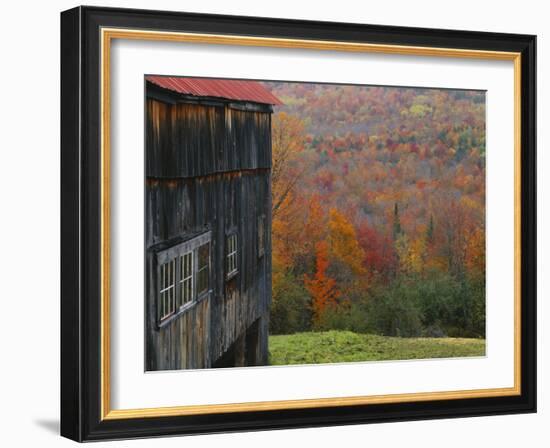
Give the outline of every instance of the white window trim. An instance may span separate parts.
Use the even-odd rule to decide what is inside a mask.
[[[166,262],[159,266],[159,280],[164,287],[159,290],[158,311],[158,320],[162,322],[170,318],[176,311],[176,278],[177,276],[175,271],[177,269],[175,260],[169,260]]]
[[[156,299],[157,313],[157,324],[159,328],[163,327],[210,294],[211,290],[211,269],[212,261],[211,232],[209,231],[157,253],[157,258],[158,286]],[[209,244],[208,263],[206,267],[208,270],[208,285],[207,289],[199,294],[197,290],[198,281],[198,249],[206,244]],[[161,277],[162,270],[162,266],[171,264],[173,265],[172,281],[168,286],[161,289],[160,286],[163,285]],[[183,257],[191,253],[191,276],[184,277],[182,267]],[[187,280],[191,280],[191,299],[184,303],[182,287]],[[169,307],[172,311],[167,314],[162,312],[165,305],[162,294],[168,291],[172,291],[172,296],[169,300]]]
[[[194,301],[195,297],[194,291],[195,277],[195,271],[194,254],[192,250],[183,253],[179,257],[179,271],[181,275],[178,277],[179,293],[178,302],[180,310],[186,306]],[[190,275],[186,276],[183,269],[183,260],[189,255],[190,255],[189,259],[191,264]],[[189,300],[185,301],[183,296],[185,292],[190,292],[190,296]],[[188,280],[190,284],[190,289],[186,288]]]
[[[226,275],[226,279],[229,279],[233,277],[237,274],[239,269],[238,262],[238,236],[237,232],[232,232],[226,236],[227,251],[226,258],[226,268],[227,272]],[[231,242],[234,241],[233,248]]]

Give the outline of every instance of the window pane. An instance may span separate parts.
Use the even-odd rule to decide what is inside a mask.
[[[210,250],[210,243],[207,243],[199,247],[198,252],[198,269],[200,270],[205,267],[209,266]]]
[[[159,320],[165,319],[175,312],[175,260],[172,260],[167,263],[160,265],[159,272],[159,289],[158,304]]]
[[[198,268],[197,291],[197,296],[207,291],[209,287],[210,258],[210,243],[206,243],[198,248]]]
[[[190,277],[192,276],[193,262],[193,255],[191,252],[185,255],[186,261],[186,268],[187,268],[185,277]]]
[[[208,289],[208,269],[206,268],[198,272],[198,276],[197,293],[201,294],[207,291]]]
[[[180,301],[179,305],[180,307],[192,301],[193,299],[193,252],[188,252],[180,257],[181,273],[179,282],[180,288]]]
[[[227,270],[226,275],[229,276],[237,271],[237,234],[232,234],[227,237],[227,247],[226,264]]]

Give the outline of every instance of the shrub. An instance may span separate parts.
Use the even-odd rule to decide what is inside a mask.
[[[422,331],[422,314],[418,305],[418,301],[414,291],[412,291],[404,284],[400,282],[394,282],[392,285],[386,288],[373,292],[368,303],[368,327],[376,330],[377,333],[389,336],[410,337],[420,336]]]
[[[327,308],[323,314],[317,329],[322,331],[327,330],[346,330],[358,333],[372,333],[376,331],[376,329],[371,327],[368,317],[369,311],[365,301],[362,301],[358,303],[353,303],[350,305]]]
[[[389,336],[412,337],[485,337],[485,283],[484,276],[464,276],[458,279],[440,270],[435,269],[424,274],[408,275],[384,284],[371,284],[368,292],[358,293],[336,306],[330,306],[325,309],[313,328],[309,295],[302,282],[288,273],[274,288],[270,327],[271,334],[289,334],[304,331],[348,330],[357,333],[371,333]]]
[[[273,289],[273,294],[270,315],[270,334],[290,334],[303,331],[309,331],[311,328],[311,318],[310,297],[302,282],[297,279],[289,273],[286,273]]]

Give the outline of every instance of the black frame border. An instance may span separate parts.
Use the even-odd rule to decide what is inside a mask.
[[[61,435],[76,441],[153,437],[158,436],[324,426],[536,412],[536,99],[536,36],[526,35],[401,27],[158,11],[92,7],[78,7],[61,13],[61,389]],[[514,52],[521,54],[521,395],[497,397],[331,407],[112,420],[101,420],[100,326],[101,322],[101,215],[100,106],[101,102],[100,63],[100,27],[240,35],[263,37],[341,41],[414,46]]]

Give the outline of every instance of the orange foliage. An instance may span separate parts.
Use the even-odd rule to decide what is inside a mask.
[[[308,215],[303,228],[303,238],[305,249],[308,252],[314,253],[315,245],[325,237],[326,229],[326,214],[319,195],[314,195],[310,198],[307,210],[308,208]]]
[[[485,232],[483,228],[477,227],[470,234],[470,236],[467,241],[466,250],[466,265],[469,270],[482,275],[485,271]]]
[[[336,288],[336,281],[332,278],[328,276],[326,272],[329,265],[328,253],[329,251],[328,243],[325,241],[321,241],[316,244],[316,255],[315,272],[312,278],[305,274],[304,281],[304,285],[311,295],[312,299],[313,322],[317,325],[320,321],[326,308],[330,306],[336,306],[338,298],[340,295]]]
[[[349,266],[355,275],[365,275],[366,271],[363,265],[363,261],[365,257],[364,252],[358,242],[356,232],[354,227],[343,214],[333,207],[329,212],[329,232],[331,254],[334,258],[341,261],[348,266]]]
[[[272,194],[272,214],[274,217],[281,212],[281,207],[288,206],[291,193],[295,188],[302,171],[296,164],[298,155],[303,149],[305,139],[304,122],[297,117],[283,112],[279,112],[273,116],[272,123],[272,168],[271,172]]]
[[[299,224],[304,222],[305,218],[304,214],[305,210],[300,201],[296,200],[294,192],[290,192],[282,202],[278,215],[273,216],[272,223],[272,250],[274,275],[278,272],[290,269],[294,264],[296,260],[304,251],[304,246],[302,236],[303,226]]]

